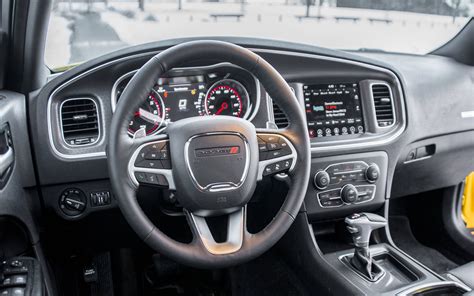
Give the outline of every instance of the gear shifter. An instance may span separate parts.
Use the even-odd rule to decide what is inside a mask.
[[[377,265],[372,263],[372,258],[370,253],[369,244],[370,237],[373,230],[386,226],[387,222],[386,219],[378,215],[370,213],[355,213],[345,219],[345,221],[348,231],[352,234],[352,238],[355,246],[354,256],[350,259],[350,264],[360,273],[370,281],[377,281],[385,272]]]

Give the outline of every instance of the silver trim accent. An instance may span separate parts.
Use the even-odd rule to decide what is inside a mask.
[[[56,156],[67,159],[75,159],[90,158],[97,157],[106,156],[105,151],[92,152],[73,154],[65,154],[59,151],[56,146],[53,139],[52,124],[52,120],[51,116],[53,99],[56,94],[67,86],[73,83],[81,78],[108,66],[123,61],[144,56],[153,55],[153,52],[138,54],[121,58],[101,64],[82,73],[66,81],[55,88],[48,98],[47,111],[47,120],[48,132],[49,144],[53,151]],[[102,100],[98,98],[101,108],[101,112],[104,113],[102,105]],[[102,140],[98,143],[94,146],[98,146],[102,143]],[[63,147],[69,150],[72,150],[67,147]]]
[[[263,174],[264,170],[267,165],[275,163],[286,160],[292,159],[292,164],[289,169],[290,173],[294,168],[296,164],[297,158],[296,150],[295,149],[291,142],[283,136],[279,134],[273,133],[257,132],[257,136],[261,135],[276,136],[282,138],[287,143],[290,148],[292,152],[290,155],[287,155],[272,159],[262,160],[264,161],[259,161],[258,168],[257,181],[261,181],[263,178]]]
[[[204,133],[193,136],[186,141],[184,148],[184,154],[186,166],[189,173],[194,184],[199,190],[204,191],[214,192],[229,191],[237,189],[241,187],[247,177],[249,169],[250,163],[250,148],[247,140],[244,136],[239,133],[233,132],[212,132],[210,133]],[[243,141],[245,145],[245,154],[246,160],[243,174],[238,183],[236,184],[232,182],[222,182],[207,184],[206,186],[202,186],[197,180],[191,168],[189,158],[189,146],[192,140],[201,137],[210,136],[214,135],[234,135],[240,137]]]
[[[207,223],[204,217],[199,216],[189,213],[190,219],[198,233],[202,243],[208,252],[215,255],[223,255],[233,253],[239,250],[243,244],[244,230],[245,224],[244,222],[246,214],[246,207],[243,207],[235,212],[228,214],[227,236],[226,241],[222,243],[218,243],[215,241]]]
[[[250,97],[248,92],[244,85],[238,81],[234,79],[224,78],[212,84],[208,89],[205,96],[204,101],[204,109],[207,115],[210,116],[207,104],[208,99],[210,91],[212,90],[218,85],[226,81],[230,81],[235,83],[239,85],[244,90],[247,100],[246,98],[246,103],[247,109],[243,117],[241,118],[245,119],[248,118],[249,113],[253,110],[250,109],[252,109],[250,105]]]
[[[372,201],[375,197],[376,191],[376,185],[371,184],[365,185],[354,185],[356,188],[364,186],[370,186],[374,188],[373,194],[372,195],[370,199],[362,201],[357,202],[349,203],[344,202],[339,194],[338,199],[339,197],[342,201],[342,205],[330,206],[322,206],[319,195],[325,193],[333,191],[338,190],[341,192],[343,188],[350,184],[346,184],[343,186],[344,187],[331,189],[319,192],[316,194],[316,198],[320,207],[323,208],[335,208],[340,207],[345,205],[349,205],[360,204]],[[358,197],[360,196],[358,192]]]
[[[446,287],[452,286],[463,289],[467,292],[473,291],[472,290],[472,289],[465,285],[458,282],[452,281],[438,281],[440,282],[435,282],[422,284],[409,288],[408,289],[396,294],[398,296],[405,296],[412,295],[420,290],[423,290],[431,288]]]
[[[167,139],[163,139],[142,144],[135,150],[130,159],[128,165],[128,171],[129,177],[132,181],[132,182],[137,188],[139,185],[139,183],[135,177],[134,173],[137,172],[151,173],[160,174],[166,178],[169,185],[169,190],[175,190],[176,188],[171,169],[157,169],[145,168],[135,167],[135,161],[141,149],[146,146],[157,143],[166,142],[170,141]]]
[[[354,268],[342,259],[349,257],[354,254],[346,254],[338,257],[338,259],[341,263],[352,271],[356,274],[362,279],[371,283],[376,283],[380,281],[381,279],[385,277],[386,273],[385,269],[381,266],[379,265],[380,270],[381,268],[382,274],[377,280],[373,281],[371,281],[362,274],[361,273],[361,272]],[[385,252],[375,255],[389,254]]]
[[[369,85],[370,93],[373,107],[372,110],[375,121],[377,125],[377,129],[385,130],[394,126],[397,120],[396,112],[394,103],[394,99],[393,94],[391,88],[389,84],[383,81],[379,81],[381,82],[370,82]],[[374,99],[373,88],[374,85],[382,85],[386,86],[389,92],[389,93],[391,104],[390,103],[392,110],[393,121],[391,125],[383,126],[379,126],[377,117]]]
[[[399,101],[401,113],[399,117],[400,121],[396,123],[401,125],[394,130],[394,133],[387,137],[388,133],[380,135],[383,139],[378,139],[375,137],[367,138],[366,141],[357,143],[351,142],[347,142],[351,140],[332,141],[329,146],[317,146],[317,143],[311,143],[311,152],[331,152],[336,150],[366,148],[378,146],[390,143],[399,137],[405,130],[406,126],[405,103],[403,91],[402,92],[400,81],[396,75],[392,71],[385,68],[347,59],[323,56],[316,54],[311,54],[285,51],[281,50],[274,50],[247,48],[257,53],[261,52],[310,58],[337,62],[364,67],[364,68],[384,73],[392,77],[392,78],[396,83],[397,92],[399,95]],[[302,86],[297,83],[293,85]],[[393,110],[396,114],[396,109]]]
[[[248,109],[243,119],[250,121],[254,119],[260,108],[261,94],[261,88],[259,80],[250,72],[240,67],[233,64],[226,62],[211,65],[198,67],[184,67],[174,68],[169,71],[173,72],[176,71],[203,70],[210,69],[227,66],[237,68],[243,70],[247,72],[251,75],[255,82],[256,89],[256,93],[255,106],[250,106],[250,97],[246,88],[242,87],[247,91],[248,102],[247,107]],[[129,72],[119,77],[115,82],[112,88],[111,93],[111,102],[112,112],[114,112],[117,104],[116,91],[117,88],[120,83],[127,78],[134,75],[138,70],[138,69]],[[228,79],[226,78],[216,82],[224,80]],[[207,91],[206,94],[207,97]]]
[[[322,60],[339,62],[354,65],[356,65],[388,74],[396,81],[398,91],[400,98],[399,102],[402,118],[401,124],[394,134],[387,138],[375,141],[371,140],[367,142],[357,143],[339,144],[321,147],[312,147],[311,152],[321,152],[338,150],[343,149],[349,149],[365,148],[387,144],[399,137],[404,131],[406,126],[405,117],[405,105],[404,96],[401,88],[399,79],[392,71],[385,68],[347,59],[341,58],[329,57],[317,54],[300,53],[282,50],[275,50],[252,48],[247,48],[257,53],[270,53],[291,56],[296,56],[305,57]],[[68,85],[93,72],[95,72],[110,65],[135,58],[147,56],[152,56],[162,51],[152,51],[144,53],[131,55],[107,62],[99,65],[76,76],[58,86],[51,94],[48,99],[47,114],[49,142],[52,149],[55,154],[60,157],[70,159],[90,158],[95,157],[106,156],[105,151],[85,153],[75,154],[64,154],[58,151],[53,141],[51,115],[51,106],[54,95]],[[259,91],[260,90],[260,82],[257,86]],[[258,92],[258,98],[260,98],[260,91]],[[258,112],[256,110],[254,114]],[[271,118],[270,112],[269,117]]]
[[[63,101],[61,103],[59,107],[59,124],[61,136],[62,141],[66,144],[67,147],[76,148],[86,147],[95,145],[101,138],[101,120],[100,111],[97,102],[93,99],[89,97],[76,97],[74,98],[70,98]],[[98,127],[98,133],[96,141],[83,145],[72,145],[68,143],[65,139],[64,135],[63,124],[62,111],[63,105],[67,102],[72,101],[74,100],[89,100],[93,102],[95,106],[96,110]]]

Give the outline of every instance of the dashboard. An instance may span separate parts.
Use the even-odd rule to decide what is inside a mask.
[[[306,207],[310,219],[325,219],[382,206],[388,198],[455,183],[463,178],[465,168],[430,178],[415,178],[416,182],[411,180],[415,172],[420,171],[425,175],[436,174],[439,161],[445,158],[463,168],[469,165],[460,158],[453,159],[448,152],[453,142],[462,147],[469,147],[471,137],[459,132],[469,133],[473,127],[458,115],[465,111],[461,105],[450,105],[450,115],[440,119],[432,116],[445,101],[438,100],[436,104],[430,103],[425,93],[419,91],[415,82],[421,74],[410,65],[418,63],[417,69],[445,62],[431,58],[416,58],[373,54],[359,55],[291,44],[262,44],[254,40],[239,40],[234,42],[251,49],[273,65],[290,85],[305,115],[312,156],[311,181],[307,188]],[[121,95],[134,74],[150,57],[171,45],[166,43],[127,49],[81,65],[60,75],[53,75],[48,83],[31,100],[31,125],[39,178],[46,204],[64,219],[79,219],[93,212],[116,206],[108,181],[106,156],[109,125]],[[191,116],[236,116],[252,122],[256,128],[281,129],[289,125],[285,114],[266,92],[265,86],[250,73],[230,63],[218,63],[212,59],[196,61],[172,70],[158,79],[140,107],[129,120],[128,131],[130,137],[140,130],[149,135],[166,132],[166,125]],[[78,189],[86,207],[80,214],[66,213],[58,206],[63,195]],[[470,81],[463,79],[455,82],[459,89],[470,88]],[[450,95],[439,85],[430,85],[440,94]],[[396,68],[387,62],[400,61]]]

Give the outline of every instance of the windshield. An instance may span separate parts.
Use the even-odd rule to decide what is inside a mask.
[[[223,36],[257,37],[296,42],[331,48],[353,50],[380,50],[405,53],[424,54],[436,48],[449,40],[467,23],[474,9],[474,0],[421,0],[417,1],[365,0],[213,0],[54,0],[46,44],[45,57],[46,63],[50,68],[58,70],[127,46],[180,37]]]

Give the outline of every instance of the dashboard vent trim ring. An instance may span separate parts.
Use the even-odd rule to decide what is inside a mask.
[[[93,99],[89,97],[77,97],[64,100],[60,105],[59,110],[59,117],[60,131],[63,142],[69,147],[73,147],[76,148],[93,145],[99,141],[101,132],[100,116],[97,102]]]
[[[374,110],[377,123],[378,127],[385,128],[393,126],[395,122],[395,115],[393,101],[393,97],[390,86],[385,83],[381,83],[377,82],[370,85],[370,91],[374,106]]]

